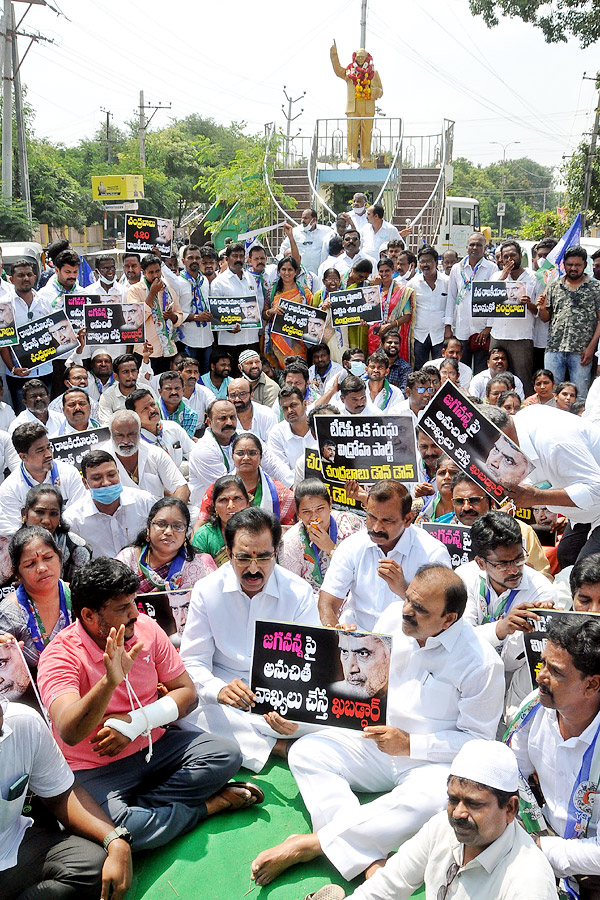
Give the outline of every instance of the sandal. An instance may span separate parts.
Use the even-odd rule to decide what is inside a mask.
[[[244,809],[254,805],[263,803],[265,798],[264,793],[260,787],[252,782],[245,782],[236,781],[227,783],[219,793],[231,803],[230,810]],[[250,792],[250,797],[239,803],[240,798],[239,794],[230,792],[229,788],[242,788]]]
[[[344,900],[345,896],[345,891],[341,886],[334,884],[328,884],[315,892],[307,895],[303,900]]]

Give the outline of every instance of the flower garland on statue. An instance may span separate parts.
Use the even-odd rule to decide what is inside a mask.
[[[374,74],[374,69],[371,54],[367,53],[363,67],[359,65],[356,60],[356,52],[354,52],[352,58],[352,62],[346,69],[346,76],[353,82],[355,91],[355,99],[371,99],[371,84]]]

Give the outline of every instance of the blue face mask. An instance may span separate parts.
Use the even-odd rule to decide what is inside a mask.
[[[359,377],[363,375],[366,371],[366,366],[364,362],[359,361],[355,361],[351,363],[350,369],[350,373],[354,375]]]
[[[90,489],[93,500],[106,505],[113,503],[121,495],[123,488],[122,484],[119,481],[119,483],[98,488],[94,488]]]

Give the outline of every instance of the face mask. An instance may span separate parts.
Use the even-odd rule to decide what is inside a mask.
[[[105,486],[103,487],[90,489],[93,500],[106,505],[113,503],[121,495],[123,488],[122,484],[119,481],[117,484]]]
[[[101,276],[100,274],[99,279],[101,283],[108,286],[113,285],[116,279],[113,277],[109,279],[102,275]]]
[[[365,205],[361,207],[354,207],[353,210],[354,214],[355,214],[360,216],[365,214],[366,209]]]
[[[351,374],[359,377],[363,375],[366,371],[366,366],[364,362],[358,361],[351,362],[350,371]]]
[[[303,233],[308,234],[306,233],[310,233],[312,229],[312,226],[310,225],[304,225],[302,228]]]
[[[89,393],[89,387],[87,386],[74,385],[70,383],[69,382],[69,387],[71,388],[75,388],[84,392],[87,394]]]

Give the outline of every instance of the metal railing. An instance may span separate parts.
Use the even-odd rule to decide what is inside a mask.
[[[271,123],[267,131],[263,164],[263,170],[266,187],[271,201],[269,226],[272,226],[283,219],[289,221],[294,227],[297,223],[281,205],[272,187],[269,172],[271,162],[276,166],[279,149],[274,152],[273,142],[276,132],[275,124]],[[264,244],[268,254],[274,259],[277,255],[284,236],[283,228],[280,227],[265,234]]]
[[[434,187],[428,199],[420,211],[412,220],[412,231],[405,239],[408,248],[414,252],[419,249],[424,240],[428,243],[434,243],[438,235],[445,207],[446,189],[445,173],[447,164],[451,161],[452,155],[454,124],[452,120],[444,119],[442,134],[435,136],[429,136],[430,141],[436,137],[440,139],[439,146],[440,150],[438,163],[440,171]],[[407,138],[407,142],[415,139]]]
[[[348,124],[353,121],[361,121],[360,117],[344,117],[334,119],[323,119],[317,120],[313,137],[313,149],[316,143],[318,151],[318,168],[347,169],[358,167],[357,163],[348,162]],[[379,117],[372,120],[371,150],[371,159],[375,168],[389,168],[396,157],[398,146],[402,139],[402,120],[398,118]]]
[[[395,154],[383,185],[374,202],[383,205],[385,212],[385,217],[391,221],[400,196],[402,184],[403,135],[403,121],[400,119],[400,133]]]

